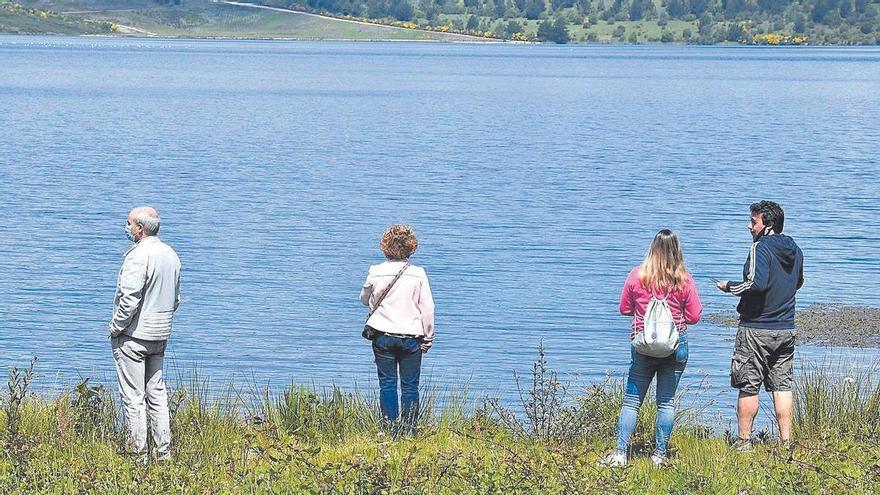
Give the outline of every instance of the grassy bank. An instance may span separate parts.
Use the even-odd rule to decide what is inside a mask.
[[[226,4],[207,0],[188,0],[179,4],[172,2],[161,4],[153,0],[134,0],[127,2],[120,0],[18,0],[12,1],[0,0],[0,32],[66,34],[132,34],[140,36],[147,34],[166,37],[258,39],[285,38],[309,40],[330,39],[361,40],[395,40],[460,41],[468,38],[453,33],[429,32],[375,24],[361,24],[323,17],[303,15],[299,13],[270,11]]]
[[[462,395],[445,397],[441,408],[435,393],[424,399],[418,436],[396,438],[380,426],[374,398],[333,388],[320,391],[293,385],[281,394],[242,394],[232,390],[219,400],[208,400],[205,383],[196,377],[176,386],[171,402],[175,452],[171,461],[142,467],[120,451],[122,432],[113,398],[107,389],[86,383],[52,400],[28,394],[30,376],[23,370],[12,371],[0,416],[0,492],[5,493],[198,493],[493,494],[538,493],[542,494],[635,493],[706,494],[877,493],[880,487],[880,390],[870,373],[841,381],[817,369],[799,375],[794,448],[790,452],[768,441],[749,454],[730,451],[725,436],[715,436],[684,410],[672,440],[671,463],[663,469],[654,469],[647,458],[651,450],[653,405],[644,406],[633,442],[634,460],[626,469],[597,467],[597,459],[611,448],[622,392],[619,384],[600,384],[576,391],[568,390],[539,360],[530,382],[524,383],[523,400],[512,410],[493,400],[469,406]]]
[[[72,35],[95,34],[113,34],[115,28],[111,22],[100,20],[63,15],[48,9],[44,9],[34,6],[25,6],[15,2],[0,0],[0,33],[27,34],[59,34]]]

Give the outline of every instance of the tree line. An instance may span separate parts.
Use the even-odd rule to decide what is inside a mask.
[[[273,6],[329,13],[338,15],[412,22],[433,26],[450,23],[460,31],[491,31],[508,38],[524,30],[526,21],[539,20],[538,39],[561,42],[567,41],[569,25],[582,25],[586,28],[600,21],[608,23],[627,21],[656,21],[663,29],[669,21],[679,20],[697,23],[692,41],[706,44],[739,40],[755,31],[755,26],[765,24],[764,31],[805,35],[817,43],[844,44],[871,44],[880,42],[880,0],[265,0],[259,3]]]

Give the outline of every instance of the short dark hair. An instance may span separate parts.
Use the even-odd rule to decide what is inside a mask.
[[[750,206],[751,215],[755,215],[760,214],[764,225],[772,228],[775,233],[782,233],[784,226],[784,212],[781,206],[777,202],[763,200],[759,202],[753,203]]]

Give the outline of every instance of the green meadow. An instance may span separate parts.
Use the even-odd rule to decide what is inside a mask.
[[[521,381],[522,399],[510,405],[493,400],[472,401],[464,391],[425,391],[417,436],[396,435],[380,421],[374,395],[336,388],[318,389],[293,385],[276,395],[263,391],[242,392],[230,387],[218,396],[208,396],[209,382],[195,375],[174,383],[171,405],[174,440],[172,460],[143,464],[126,452],[114,392],[86,381],[60,396],[48,398],[33,394],[34,378],[27,369],[11,369],[0,415],[0,492],[8,494],[63,493],[155,493],[474,494],[764,494],[821,493],[876,494],[880,489],[880,388],[870,370],[853,377],[840,377],[820,368],[798,373],[795,441],[789,449],[775,443],[769,431],[759,432],[755,452],[742,454],[728,448],[730,434],[703,420],[693,408],[680,408],[669,465],[657,469],[647,459],[652,449],[654,405],[647,403],[642,408],[629,465],[623,468],[600,467],[597,460],[612,448],[617,415],[622,399],[622,384],[614,381],[571,388],[559,380],[540,353],[530,376]]]
[[[153,1],[135,1],[128,3],[111,0],[95,1],[78,0],[28,1],[22,0],[15,2],[0,0],[0,32],[39,34],[146,34],[142,32],[128,30],[129,26],[153,35],[166,37],[267,39],[271,38],[310,39],[453,41],[471,39],[457,34],[416,30],[378,24],[358,23],[339,19],[241,7],[205,0],[189,0],[180,5],[161,5]]]

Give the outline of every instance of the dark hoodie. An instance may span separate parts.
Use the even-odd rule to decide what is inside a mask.
[[[762,236],[753,244],[743,270],[744,281],[739,283],[728,282],[728,291],[741,298],[737,308],[742,326],[764,329],[794,329],[796,291],[803,285],[803,253],[792,238],[781,234]]]

